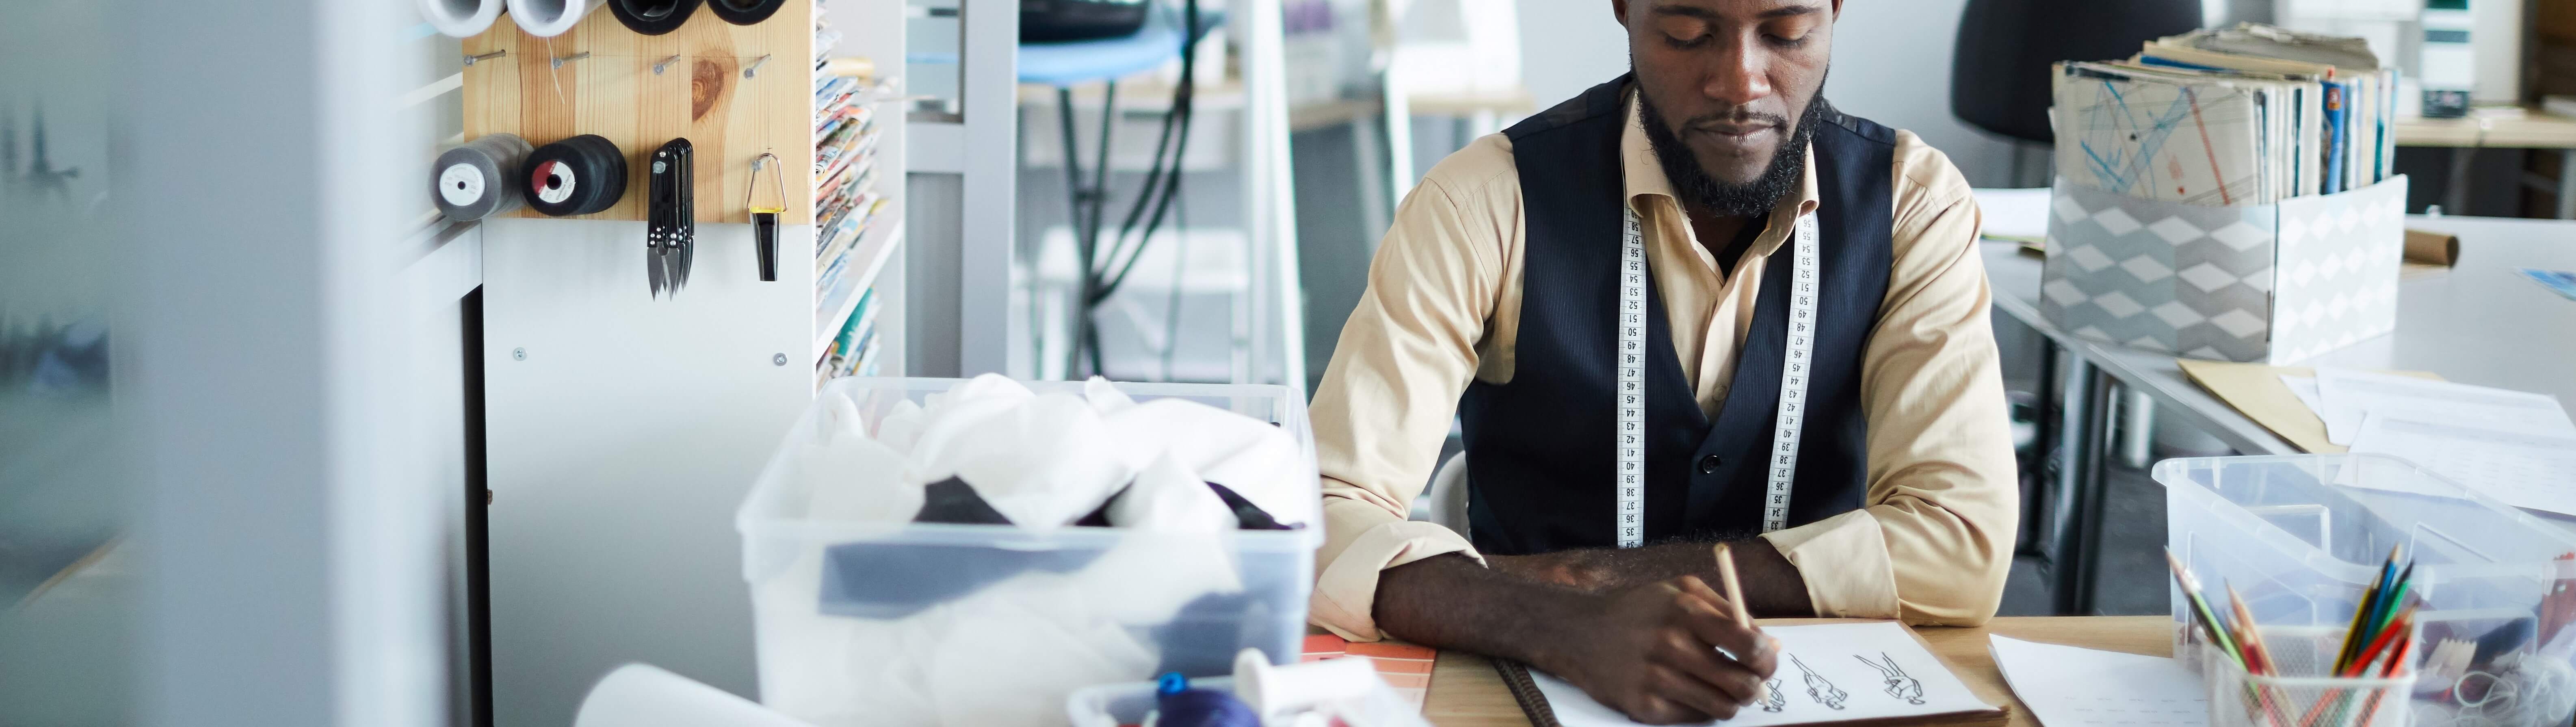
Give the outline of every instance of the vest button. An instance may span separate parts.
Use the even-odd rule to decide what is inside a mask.
[[[1698,463],[1698,471],[1702,474],[1714,474],[1723,462],[1717,455],[1707,455],[1700,459]]]

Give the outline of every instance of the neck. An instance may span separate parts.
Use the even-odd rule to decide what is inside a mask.
[[[1698,241],[1713,257],[1723,257],[1730,245],[1746,226],[1760,223],[1750,216],[1740,215],[1718,215],[1702,205],[1686,202],[1682,206]],[[1721,260],[1721,264],[1730,267],[1733,261]]]

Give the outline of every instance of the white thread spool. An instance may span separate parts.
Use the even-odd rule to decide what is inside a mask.
[[[609,673],[590,689],[574,719],[574,727],[698,727],[706,725],[728,725],[736,727],[813,727],[743,698],[650,665],[630,662]]]
[[[470,37],[482,33],[494,23],[504,6],[504,0],[417,0],[420,15],[439,33],[453,37]]]
[[[1254,710],[1266,724],[1293,712],[1331,703],[1361,698],[1382,683],[1370,658],[1357,656],[1285,666],[1272,666],[1261,650],[1248,648],[1238,652],[1234,668],[1234,688],[1237,696]]]
[[[604,0],[507,0],[507,8],[514,21],[529,34],[540,37],[553,37],[570,30],[580,22],[584,15],[600,6]]]

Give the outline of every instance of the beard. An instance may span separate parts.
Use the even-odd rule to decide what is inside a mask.
[[[1829,114],[1830,106],[1819,93],[1812,97],[1800,117],[1788,126],[1793,130],[1784,143],[1775,151],[1770,163],[1758,177],[1745,183],[1729,183],[1712,177],[1663,119],[1654,102],[1641,86],[1638,91],[1645,134],[1669,181],[1682,200],[1717,216],[1767,217],[1776,204],[1801,183],[1810,141],[1821,118]]]

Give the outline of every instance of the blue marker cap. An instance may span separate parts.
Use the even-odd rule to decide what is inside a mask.
[[[1188,689],[1187,679],[1180,672],[1168,672],[1157,678],[1157,695],[1170,695],[1177,694]]]

